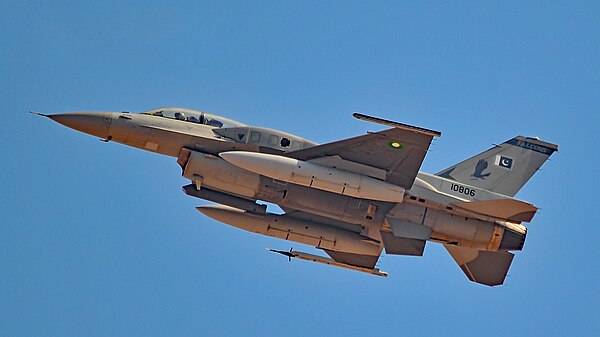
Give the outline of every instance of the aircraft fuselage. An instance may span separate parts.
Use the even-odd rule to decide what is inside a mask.
[[[511,197],[452,179],[452,170],[436,175],[418,172],[411,186],[406,189],[386,182],[389,172],[383,169],[350,161],[335,155],[305,161],[287,157],[286,153],[310,148],[319,145],[297,136],[271,129],[252,127],[223,118],[186,109],[165,108],[139,114],[123,112],[69,113],[46,116],[65,126],[114,142],[176,158],[184,177],[192,182],[183,189],[188,195],[226,205],[198,207],[199,211],[214,219],[248,231],[311,245],[326,251],[334,260],[298,252],[281,253],[287,256],[341,266],[382,276],[388,275],[373,267],[383,247],[390,254],[422,256],[425,241],[443,243],[471,280],[490,285],[501,284],[505,276],[497,273],[487,279],[476,272],[471,274],[468,264],[489,257],[478,252],[498,252],[493,261],[509,266],[513,255],[503,252],[522,249],[526,233],[522,221],[530,221],[537,208]],[[473,179],[484,179],[491,173],[484,173],[490,163],[479,161]],[[257,200],[279,205],[286,214],[270,214]],[[513,158],[499,157],[495,165],[511,169]],[[392,141],[388,146],[402,148],[403,143]],[[380,120],[393,126],[406,127],[396,122]],[[361,119],[379,119],[362,115]],[[418,133],[430,130],[414,128]]]

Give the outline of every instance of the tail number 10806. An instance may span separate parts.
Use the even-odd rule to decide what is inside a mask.
[[[473,197],[474,197],[476,193],[474,189],[459,185],[453,183],[452,185],[451,183],[451,190],[457,192]]]

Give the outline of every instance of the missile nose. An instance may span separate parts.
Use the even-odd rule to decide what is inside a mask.
[[[91,112],[87,113],[83,112],[75,112],[73,113],[62,113],[51,115],[47,115],[47,117],[60,124],[78,131],[102,138],[107,138],[109,134],[109,129],[112,117],[112,113],[106,112]]]

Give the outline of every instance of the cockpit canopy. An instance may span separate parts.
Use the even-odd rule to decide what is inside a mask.
[[[240,127],[246,126],[245,124],[226,118],[216,115],[202,112],[197,110],[173,107],[167,107],[141,112],[143,114],[173,119],[212,126],[219,128]]]

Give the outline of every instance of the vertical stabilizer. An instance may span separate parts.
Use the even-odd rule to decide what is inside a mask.
[[[558,146],[535,138],[519,136],[505,142],[436,174],[439,176],[508,196],[514,196],[553,153],[558,150]]]

